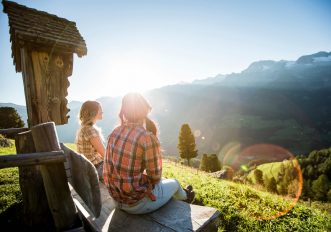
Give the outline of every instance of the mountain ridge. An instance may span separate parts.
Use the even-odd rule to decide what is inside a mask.
[[[166,155],[177,155],[177,144],[179,131],[182,124],[188,122],[196,138],[197,147],[200,155],[204,153],[219,153],[227,144],[236,143],[242,147],[249,146],[259,143],[268,143],[283,147],[297,154],[305,154],[315,149],[321,149],[331,145],[331,97],[331,64],[330,53],[324,52],[300,57],[296,60],[310,60],[312,64],[300,64],[293,64],[293,61],[261,61],[253,63],[240,73],[234,73],[226,75],[220,75],[191,83],[170,85],[148,91],[145,95],[150,102],[153,108],[151,116],[159,124],[160,140]],[[103,105],[104,119],[97,123],[103,129],[105,139],[113,128],[119,124],[118,114],[121,102],[121,97],[102,97],[97,99]],[[82,102],[77,101],[69,103],[70,113],[69,124],[57,127],[60,140],[66,142],[73,142],[79,125],[77,116]]]

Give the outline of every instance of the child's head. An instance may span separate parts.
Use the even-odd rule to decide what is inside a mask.
[[[152,108],[145,98],[140,94],[136,93],[129,93],[123,97],[121,109],[119,115],[122,125],[124,122],[135,123],[140,123],[144,121],[147,117],[148,113],[150,112]]]
[[[93,125],[96,121],[97,120],[102,119],[102,109],[100,103],[96,101],[87,101],[83,103],[80,110],[79,117],[81,125]]]

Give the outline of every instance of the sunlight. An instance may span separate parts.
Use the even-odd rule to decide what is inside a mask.
[[[161,86],[164,84],[164,80],[161,68],[157,61],[155,55],[151,54],[144,54],[139,52],[130,53],[124,54],[108,61],[108,63],[103,71],[104,75],[105,83],[110,83],[106,85],[112,90],[111,95],[122,95],[128,92],[142,92],[155,87],[156,86]]]

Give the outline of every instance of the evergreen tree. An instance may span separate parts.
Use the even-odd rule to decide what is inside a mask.
[[[330,185],[331,185],[330,181],[326,175],[324,174],[323,174],[319,176],[318,179],[313,181],[312,184],[312,191],[314,192],[316,200],[327,201],[328,193],[328,192],[330,189]]]
[[[263,177],[263,172],[261,170],[257,169],[254,170],[254,175],[256,183],[259,184],[263,185],[264,184]]]
[[[11,107],[0,107],[0,129],[15,128],[19,128],[24,127],[24,123],[20,116],[17,112],[15,108]]]
[[[268,191],[272,193],[277,193],[277,185],[276,181],[274,177],[273,177],[269,179],[267,178],[263,181],[265,181],[265,186],[267,190]]]
[[[197,153],[194,135],[192,133],[191,129],[188,124],[183,124],[180,131],[178,145],[177,147],[179,150],[180,157],[183,159],[187,159],[188,163],[189,167],[190,165],[190,159],[197,157],[198,153]]]

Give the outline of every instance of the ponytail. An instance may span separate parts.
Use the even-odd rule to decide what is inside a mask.
[[[147,117],[146,118],[146,130],[153,133],[156,137],[157,135],[157,127],[154,121]]]

